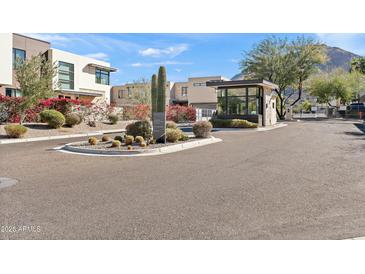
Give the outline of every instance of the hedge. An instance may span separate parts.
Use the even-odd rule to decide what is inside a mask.
[[[211,119],[210,121],[215,128],[256,128],[259,126],[255,123],[253,123],[246,120],[240,119]]]

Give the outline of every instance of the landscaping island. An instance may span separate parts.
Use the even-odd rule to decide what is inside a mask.
[[[212,137],[206,138],[198,138],[192,137],[185,141],[180,141],[173,143],[166,142],[166,144],[161,143],[151,144],[145,147],[135,144],[129,146],[123,145],[119,147],[112,147],[112,141],[100,142],[96,145],[91,145],[86,141],[67,144],[62,147],[60,151],[66,152],[70,152],[87,155],[91,155],[118,156],[133,156],[155,155],[175,152],[192,148],[220,142],[223,140],[210,136]]]
[[[204,145],[221,141],[220,139],[211,136],[211,132],[212,126],[210,122],[204,121],[196,122],[193,126],[193,130],[194,136],[188,136],[180,129],[177,126],[173,121],[166,124],[166,142],[158,142],[152,135],[152,130],[150,122],[146,120],[140,120],[127,125],[125,134],[117,135],[112,140],[112,137],[108,135],[104,135],[100,140],[95,137],[91,137],[86,141],[67,144],[61,148],[64,150],[77,153],[88,154],[116,155],[157,154],[173,152],[190,148]]]

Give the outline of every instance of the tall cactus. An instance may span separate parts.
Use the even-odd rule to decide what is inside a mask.
[[[166,70],[164,66],[160,66],[158,73],[158,77],[157,94],[157,112],[165,112],[165,105],[166,87]]]
[[[152,111],[153,134],[153,138],[158,142],[162,143],[166,143],[166,121],[165,104],[166,98],[165,100],[166,88],[166,72],[165,67],[161,66],[158,73],[158,77],[154,74],[151,81],[151,89]]]
[[[155,112],[157,112],[157,78],[156,74],[154,74],[152,75],[151,84],[151,95],[152,111],[152,115]]]

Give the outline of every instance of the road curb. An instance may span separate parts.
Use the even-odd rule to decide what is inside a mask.
[[[257,128],[213,128],[212,132],[214,133],[215,132],[256,132],[269,131],[287,126],[289,125],[285,123],[281,123],[274,126],[261,127]]]
[[[23,143],[27,142],[44,141],[73,138],[84,137],[99,135],[101,135],[110,133],[114,133],[125,132],[125,129],[117,129],[113,130],[104,130],[92,132],[76,134],[62,135],[46,136],[29,138],[13,139],[0,140],[0,145],[5,144]]]
[[[70,143],[63,146],[54,148],[55,150],[66,153],[70,153],[79,155],[92,156],[98,156],[111,157],[116,156],[120,157],[145,156],[149,156],[166,154],[176,152],[193,148],[207,145],[217,143],[222,141],[222,139],[214,137],[211,137],[206,139],[201,139],[194,141],[189,142],[180,144],[171,145],[164,147],[152,149],[144,150],[122,151],[110,151],[90,149],[80,148],[71,146],[74,143]]]

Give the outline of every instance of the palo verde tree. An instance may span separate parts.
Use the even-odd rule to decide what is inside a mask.
[[[135,88],[130,97],[133,103],[151,105],[151,83],[148,79],[142,78],[140,79],[132,82]]]
[[[258,44],[250,51],[245,53],[245,58],[241,61],[240,65],[242,72],[252,78],[258,78],[270,81],[278,85],[279,89],[275,90],[278,96],[278,104],[277,113],[280,119],[284,119],[285,112],[284,103],[285,96],[284,91],[295,81],[294,68],[294,62],[293,57],[290,53],[289,45],[287,39],[282,39],[272,36],[269,38],[265,39]]]
[[[299,96],[292,105],[300,100],[303,87],[303,83],[310,75],[316,71],[317,66],[326,60],[326,54],[324,50],[324,46],[315,41],[311,38],[299,37],[295,40],[291,42],[290,41],[272,36],[262,41],[250,51],[245,53],[245,57],[241,62],[241,66],[242,72],[252,78],[259,78],[268,80],[278,85],[278,90],[275,90],[278,96],[277,113],[280,119],[284,119],[285,115],[285,90],[290,87],[294,89],[298,89]]]
[[[311,95],[316,96],[319,103],[325,103],[331,105],[331,101],[335,100],[339,100],[343,105],[357,99],[360,91],[365,88],[365,83],[364,78],[361,74],[357,73],[350,73],[341,69],[336,69],[329,73],[321,73],[313,76],[306,82],[306,86],[308,89]]]
[[[52,85],[53,85],[53,79],[56,74],[56,69],[53,64],[42,55],[38,55],[23,61],[18,60],[16,61],[15,72],[16,79],[19,85],[19,88],[22,94],[23,99],[19,105],[20,113],[20,122],[22,123],[25,118],[25,114],[26,110],[33,108],[39,101],[41,99],[52,97],[54,93]]]
[[[311,75],[319,70],[318,65],[325,63],[327,60],[327,56],[325,46],[316,41],[313,38],[301,36],[295,40],[291,42],[290,47],[290,53],[294,57],[290,59],[294,61],[293,72],[295,77],[295,81],[294,85],[296,85],[298,92],[298,98],[290,105],[293,106],[301,99],[303,89],[303,85],[304,81],[308,79]]]
[[[351,64],[350,72],[360,72],[360,73],[365,75],[365,57],[358,57],[356,58],[352,58],[351,62],[350,66]]]

